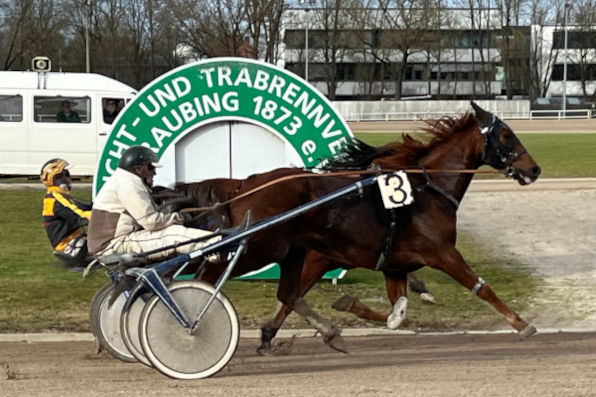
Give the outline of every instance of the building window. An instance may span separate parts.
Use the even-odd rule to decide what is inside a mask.
[[[591,49],[596,48],[596,31],[568,31],[568,49]],[[558,49],[564,49],[565,44],[564,39],[564,31],[553,32],[553,48]]]
[[[22,105],[23,101],[21,95],[0,95],[0,122],[21,122],[23,119],[23,107]]]
[[[55,97],[34,97],[34,121],[45,123],[90,123],[91,117],[91,101],[89,97],[66,97],[59,96]]]
[[[567,81],[592,81],[596,80],[596,64],[567,64]],[[559,64],[554,66],[552,73],[552,81],[564,81],[564,65]]]

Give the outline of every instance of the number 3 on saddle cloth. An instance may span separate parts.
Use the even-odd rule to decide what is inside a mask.
[[[391,221],[388,227],[387,233],[382,241],[378,254],[378,261],[375,270],[384,270],[386,263],[386,258],[392,247],[394,230],[398,221],[398,216],[397,209],[401,207],[409,205],[414,202],[411,185],[405,172],[398,171],[392,174],[387,174],[379,176],[377,180],[380,194],[385,212],[379,208],[378,212],[386,214],[389,211]],[[387,216],[380,216],[384,219],[382,223],[386,223]]]
[[[387,174],[379,176],[377,181],[383,202],[384,207],[387,209],[392,209],[397,208],[411,204],[414,200],[412,193],[412,189],[406,173],[402,171],[398,171],[392,174]]]

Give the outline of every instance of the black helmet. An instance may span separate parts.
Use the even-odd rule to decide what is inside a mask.
[[[118,167],[128,171],[132,171],[135,166],[139,166],[152,165],[157,168],[162,166],[158,162],[158,158],[156,154],[149,148],[142,146],[132,146],[126,150],[123,154],[118,164]]]

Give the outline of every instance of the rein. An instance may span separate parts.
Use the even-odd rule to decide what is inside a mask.
[[[309,177],[340,177],[344,176],[349,177],[358,177],[365,174],[391,173],[398,170],[384,169],[372,169],[370,170],[365,170],[338,172],[334,172],[322,174],[314,174],[314,173],[295,175],[290,175],[273,180],[232,198],[224,202],[220,202],[208,207],[199,207],[182,209],[180,213],[197,212],[202,212],[211,211],[221,206],[227,205],[235,201],[253,194],[268,187],[287,180]],[[408,173],[424,173],[425,175],[429,173],[464,173],[495,174],[500,172],[494,170],[477,170],[465,169],[461,170],[433,169],[429,170],[425,169],[406,169],[401,171]]]

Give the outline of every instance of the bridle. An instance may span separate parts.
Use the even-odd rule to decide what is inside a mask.
[[[512,164],[516,161],[523,155],[527,153],[525,148],[520,152],[514,152],[515,148],[520,142],[518,138],[514,136],[513,142],[509,144],[502,144],[499,138],[501,131],[504,127],[510,128],[504,122],[494,115],[492,115],[492,122],[487,125],[483,125],[477,120],[480,131],[484,137],[484,148],[483,163],[498,169],[505,169],[505,177],[512,178],[519,169]]]

